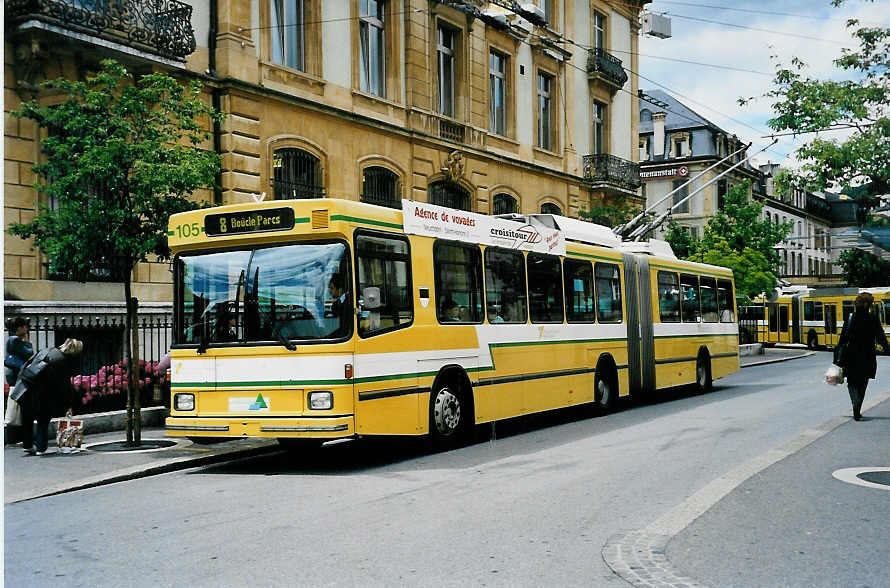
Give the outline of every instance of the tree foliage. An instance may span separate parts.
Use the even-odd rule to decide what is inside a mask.
[[[578,215],[583,219],[612,228],[627,222],[636,215],[639,211],[628,199],[624,199],[616,201],[603,201],[596,203],[592,203],[588,211],[580,210]]]
[[[788,235],[792,223],[773,223],[762,218],[763,203],[747,199],[751,184],[744,182],[731,188],[726,195],[724,208],[708,221],[701,239],[693,239],[686,230],[674,224],[670,225],[665,237],[679,256],[695,261],[728,267],[734,270],[737,295],[752,298],[765,291],[772,291],[776,285],[780,259],[775,247]]]
[[[849,74],[850,80],[818,80],[806,75],[806,63],[795,57],[788,66],[779,65],[773,81],[773,87],[765,96],[774,101],[774,116],[768,123],[773,130],[806,133],[833,128],[849,128],[853,132],[846,140],[826,139],[816,136],[796,151],[803,163],[800,169],[790,178],[796,186],[812,190],[847,189],[856,186],[868,186],[856,199],[866,208],[874,206],[879,195],[890,193],[890,94],[890,27],[862,27],[857,20],[849,20],[847,25],[860,45],[857,51],[844,49],[834,63],[837,68]],[[833,0],[833,4],[838,7],[845,0]],[[744,104],[751,100],[742,98],[739,103]]]
[[[136,306],[131,294],[131,276],[136,263],[147,261],[150,255],[168,258],[167,227],[169,215],[198,207],[188,196],[197,189],[212,187],[220,164],[220,155],[199,148],[208,139],[212,121],[221,121],[223,116],[200,100],[201,85],[196,81],[186,85],[163,73],[153,73],[134,80],[122,64],[106,59],[98,71],[82,80],[55,79],[42,83],[43,89],[64,97],[59,104],[44,105],[35,100],[23,104],[13,115],[35,121],[47,134],[40,144],[44,159],[33,168],[39,179],[34,186],[53,206],[42,205],[31,222],[11,224],[9,233],[29,239],[47,255],[51,276],[83,281],[100,271],[123,282],[127,308],[126,320],[128,337],[135,322]],[[138,356],[138,339],[130,338],[126,349],[130,366]],[[131,373],[131,391],[136,389],[134,369]],[[128,413],[128,441],[131,437],[131,419]],[[137,418],[136,443],[139,435]]]
[[[839,257],[839,263],[843,269],[845,280],[849,286],[861,287],[890,286],[890,263],[884,261],[870,252],[855,248],[843,251]]]

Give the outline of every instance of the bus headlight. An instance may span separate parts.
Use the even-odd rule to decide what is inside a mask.
[[[329,391],[314,391],[309,393],[308,400],[309,408],[312,410],[329,410],[333,408],[333,394]]]
[[[174,408],[179,411],[191,411],[195,409],[195,398],[194,394],[188,393],[178,393],[174,395]]]

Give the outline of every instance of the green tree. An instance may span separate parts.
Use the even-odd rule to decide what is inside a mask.
[[[873,207],[879,195],[890,193],[890,121],[887,110],[890,105],[890,27],[862,27],[857,20],[849,20],[847,25],[859,43],[857,51],[844,49],[833,64],[842,71],[848,73],[851,79],[838,81],[815,79],[805,75],[806,63],[794,57],[789,66],[778,65],[772,88],[765,96],[773,101],[774,116],[768,123],[773,130],[806,133],[832,128],[849,128],[853,133],[845,140],[813,138],[796,151],[803,164],[790,178],[796,186],[812,190],[820,190],[839,187],[846,190],[857,186],[862,188],[854,198],[866,209]],[[834,6],[842,5],[845,0],[832,0]],[[741,98],[739,102],[744,105],[752,99]]]
[[[791,223],[773,223],[762,218],[763,203],[748,199],[750,184],[746,181],[731,188],[726,195],[724,206],[708,223],[700,240],[691,239],[686,231],[674,224],[669,225],[666,238],[678,255],[686,259],[728,267],[734,270],[737,294],[751,299],[760,293],[772,291],[776,285],[780,259],[775,247],[789,234]]]
[[[150,254],[162,259],[169,257],[166,235],[169,215],[199,206],[187,196],[199,188],[212,187],[220,165],[220,155],[200,148],[209,138],[208,127],[224,117],[200,100],[201,86],[196,80],[186,85],[161,72],[134,79],[120,63],[106,59],[99,70],[81,81],[60,78],[42,83],[43,89],[65,97],[60,103],[48,107],[36,101],[26,102],[13,115],[33,120],[48,133],[41,143],[44,161],[33,168],[39,178],[34,187],[55,203],[52,208],[42,205],[32,222],[10,225],[9,233],[29,239],[48,256],[50,273],[63,279],[85,281],[99,269],[123,282],[126,305],[126,355],[128,363],[127,440],[132,446],[141,444],[141,425],[138,386],[138,338],[134,334],[138,301],[132,296],[131,279],[136,263],[148,261]]]
[[[839,257],[839,262],[843,269],[845,280],[849,286],[863,287],[886,286],[890,281],[887,276],[890,275],[890,264],[882,260],[870,252],[855,248],[843,251]]]
[[[639,212],[638,208],[633,205],[626,199],[613,202],[602,201],[597,203],[591,203],[589,211],[579,210],[579,216],[583,219],[612,228],[626,222]]]

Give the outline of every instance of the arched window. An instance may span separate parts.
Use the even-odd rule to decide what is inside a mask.
[[[553,203],[547,202],[541,205],[540,213],[545,214],[562,215],[560,207]]]
[[[325,194],[322,178],[320,160],[312,154],[297,148],[283,148],[275,150],[273,157],[273,185],[275,199],[295,199],[322,198]]]
[[[361,201],[368,203],[392,208],[401,209],[402,205],[400,195],[399,177],[387,168],[376,166],[364,168],[362,179],[362,186]]]
[[[640,121],[651,121],[652,119],[652,114],[651,110],[643,108],[640,112]]]
[[[515,198],[508,194],[504,193],[499,193],[494,196],[493,201],[493,214],[495,215],[515,213],[519,212],[518,204]]]
[[[429,201],[431,204],[463,210],[470,211],[470,197],[469,193],[457,184],[445,181],[441,181],[433,183],[429,187]]]

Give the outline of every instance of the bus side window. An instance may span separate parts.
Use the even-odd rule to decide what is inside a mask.
[[[359,234],[355,238],[356,250],[356,272],[358,300],[360,307],[363,301],[362,297],[367,288],[378,288],[380,300],[374,302],[375,308],[362,309],[358,328],[360,336],[367,336],[377,334],[410,325],[413,320],[413,296],[411,288],[410,257],[408,241],[404,238]]]
[[[678,277],[676,273],[659,271],[657,279],[658,285],[659,309],[660,319],[662,323],[671,322],[680,322],[680,295]]]
[[[564,259],[565,298],[566,316],[568,323],[595,323],[596,309],[594,303],[594,291],[593,270],[590,262],[578,260]]]
[[[720,322],[735,322],[734,301],[732,281],[722,279],[718,281],[718,301],[720,317]]]
[[[483,315],[482,274],[482,263],[480,250],[477,246],[437,241],[434,247],[434,265],[438,321],[442,323],[481,323]]]
[[[850,314],[854,313],[854,304],[853,300],[842,300],[842,324],[845,324]]]
[[[561,265],[558,257],[534,253],[529,253],[527,259],[527,269],[529,288],[529,306],[531,321],[535,323],[563,323],[563,282],[561,274]]]
[[[489,323],[525,323],[527,318],[525,261],[522,252],[488,247],[485,251],[485,269],[486,301]]]
[[[700,277],[700,287],[702,318],[703,322],[718,322],[717,286],[715,278],[709,277]]]
[[[804,301],[803,306],[803,319],[806,321],[811,321],[815,320],[815,305],[813,301]]]
[[[598,323],[622,323],[622,299],[619,266],[612,264],[597,262],[595,267]]]
[[[680,281],[682,296],[682,318],[683,322],[694,323],[700,322],[700,307],[699,284],[698,277],[690,274],[681,274]]]
[[[816,301],[814,304],[814,318],[813,320],[821,322],[823,321],[823,303],[820,301]]]
[[[836,304],[824,304],[825,320],[825,327],[826,333],[832,334],[836,334]]]

